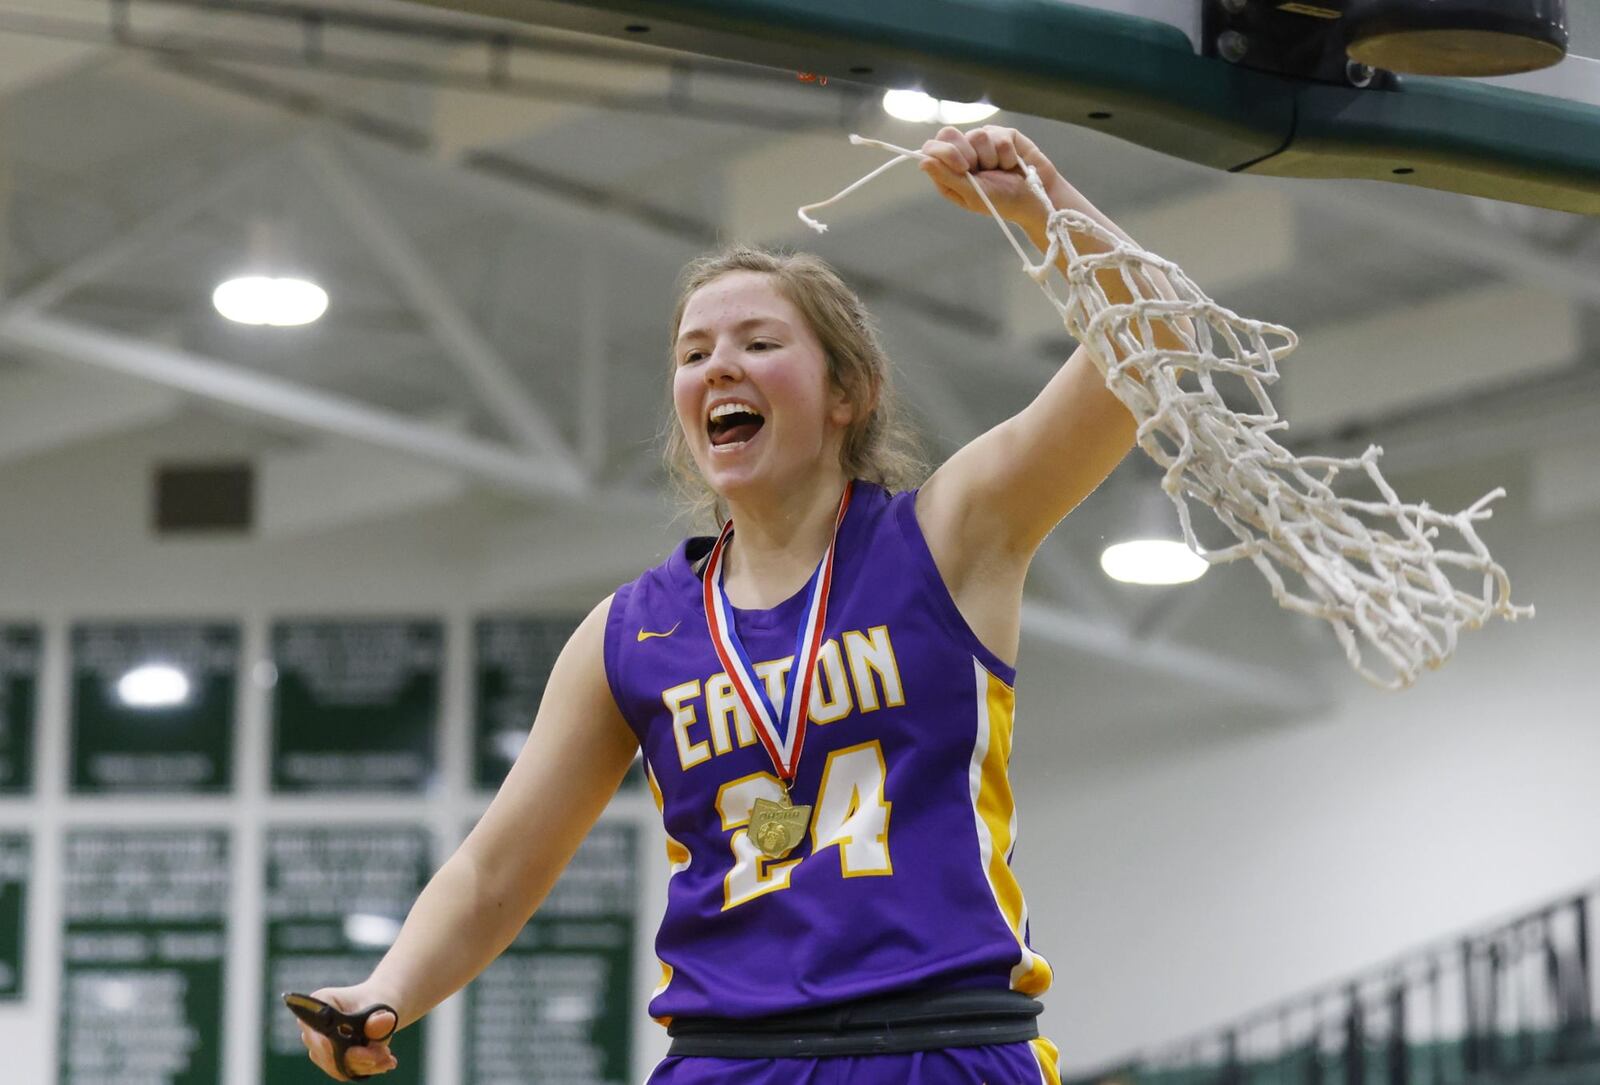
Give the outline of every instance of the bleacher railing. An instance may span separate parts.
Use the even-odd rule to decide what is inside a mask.
[[[1465,1085],[1477,1082],[1600,1082],[1600,1014],[1592,939],[1600,912],[1600,886],[1594,886],[1489,928],[1428,946],[1353,978],[1310,991],[1251,1014],[1233,1024],[1151,1050],[1098,1073],[1075,1079],[1067,1085]]]

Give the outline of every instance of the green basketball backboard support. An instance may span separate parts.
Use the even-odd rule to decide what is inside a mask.
[[[582,4],[553,0],[427,0],[440,6],[718,57],[892,87],[919,87],[940,98],[988,99],[1004,108],[1095,128],[1172,156],[1224,170],[1293,177],[1379,179],[1600,215],[1600,62],[1577,56],[1558,69],[1506,81],[1405,77],[1394,90],[1361,89],[1279,77],[1199,53],[1199,0],[594,0]],[[1575,36],[1577,51],[1596,52]]]

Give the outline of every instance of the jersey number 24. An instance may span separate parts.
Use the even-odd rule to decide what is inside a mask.
[[[893,874],[887,835],[892,804],[885,799],[886,767],[880,743],[873,741],[830,752],[825,764],[810,827],[810,859],[831,847],[837,847],[842,877],[885,876]],[[747,828],[756,799],[780,802],[785,792],[778,776],[759,771],[724,784],[718,791],[716,805],[723,831],[732,831],[730,843],[734,863],[724,880],[724,912],[767,893],[788,889],[792,870],[809,856],[780,860],[768,858],[749,837]]]

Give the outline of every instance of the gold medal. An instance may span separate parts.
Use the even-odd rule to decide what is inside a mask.
[[[812,807],[808,805],[794,805],[784,793],[778,803],[760,797],[754,801],[749,826],[749,837],[769,859],[781,859],[801,843],[809,826]]]

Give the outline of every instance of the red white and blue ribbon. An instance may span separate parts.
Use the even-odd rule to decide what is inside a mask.
[[[720,661],[781,779],[787,784],[793,780],[804,744],[814,677],[822,645],[838,532],[848,508],[853,484],[847,483],[839,503],[830,543],[808,585],[809,606],[797,632],[795,652],[781,711],[770,700],[765,682],[760,679],[736,632],[732,606],[727,601],[722,584],[723,555],[734,530],[731,519],[724,527],[711,552],[703,577],[703,593],[709,633]]]

